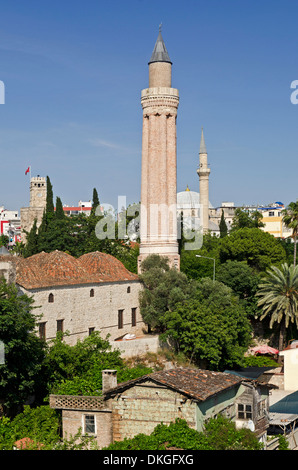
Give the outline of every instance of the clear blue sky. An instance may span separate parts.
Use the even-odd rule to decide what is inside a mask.
[[[298,106],[291,103],[291,82],[298,79],[298,2],[294,0],[107,0],[41,0],[2,0],[0,7],[0,78],[5,84],[5,104],[0,106],[0,153],[1,157],[0,202],[8,209],[18,209],[29,204],[29,178],[24,173],[29,164],[32,168],[32,175],[50,176],[55,196],[61,197],[63,203],[69,205],[92,198],[92,190],[96,186],[101,201],[116,206],[118,195],[126,196],[128,203],[139,202],[140,191],[142,111],[140,101],[141,89],[148,87],[148,63],[162,22],[162,32],[173,66],[172,86],[180,90],[177,126],[178,191],[184,190],[188,184],[191,190],[199,191],[199,181],[196,173],[201,127],[203,126],[211,170],[210,181],[210,201],[215,207],[223,201],[233,201],[237,204],[265,204],[275,201],[289,202],[298,198],[297,184],[298,154]]]

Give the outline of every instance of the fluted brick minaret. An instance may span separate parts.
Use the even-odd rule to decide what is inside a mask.
[[[141,209],[139,271],[141,263],[147,256],[154,253],[168,258],[172,266],[180,270],[180,258],[178,253],[177,230],[177,161],[176,150],[176,121],[179,98],[178,90],[171,87],[172,65],[160,31],[149,63],[149,88],[142,90],[141,97],[141,103],[143,110],[141,197]]]

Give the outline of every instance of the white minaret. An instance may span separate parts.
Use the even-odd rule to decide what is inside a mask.
[[[199,156],[199,167],[197,171],[199,178],[199,182],[200,204],[202,213],[201,214],[202,221],[203,233],[207,233],[209,229],[209,180],[210,168],[208,168],[207,153],[203,131],[202,127],[201,138]]]

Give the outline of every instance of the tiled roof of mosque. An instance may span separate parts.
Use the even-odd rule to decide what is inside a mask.
[[[108,254],[97,252],[89,253],[84,255],[79,258],[75,258],[68,254],[57,250],[50,253],[42,252],[27,258],[18,258],[17,267],[16,283],[27,289],[32,289],[55,286],[72,285],[128,281],[134,281],[139,279],[137,275],[129,272],[119,260]]]

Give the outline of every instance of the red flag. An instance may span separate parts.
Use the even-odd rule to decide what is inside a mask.
[[[28,172],[29,174],[30,168],[29,166],[25,172],[25,174],[26,176]]]

